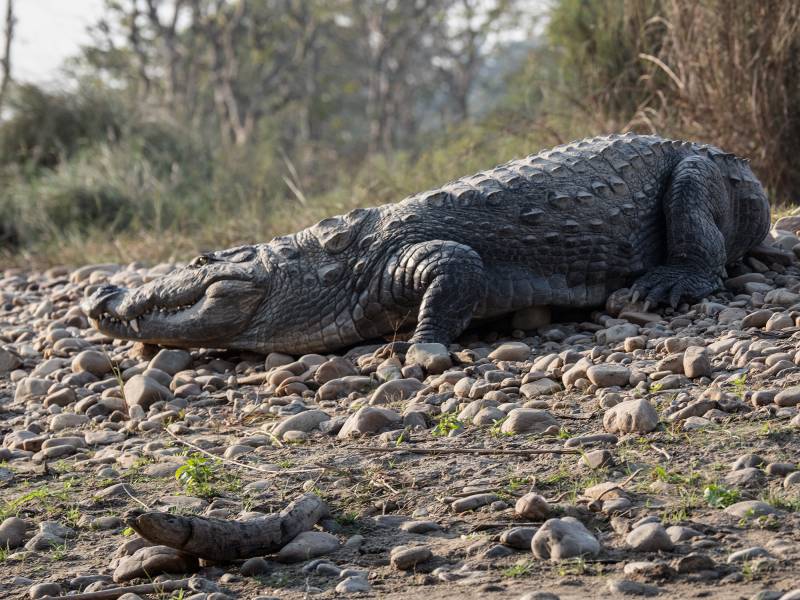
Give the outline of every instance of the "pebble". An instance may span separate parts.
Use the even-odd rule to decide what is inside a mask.
[[[559,424],[557,420],[547,411],[535,409],[517,408],[510,411],[506,419],[501,426],[501,432],[508,434],[541,433],[552,426],[558,428]]]
[[[319,556],[329,554],[335,551],[340,547],[340,543],[337,537],[329,533],[316,531],[305,531],[296,536],[291,542],[281,548],[277,555],[277,560],[286,563],[298,562]]]
[[[29,598],[34,599],[32,600],[43,598],[60,596],[62,593],[62,587],[57,583],[40,583],[34,585],[29,588],[28,593]]]
[[[527,360],[531,353],[531,347],[522,342],[508,342],[499,346],[488,355],[489,359],[496,361],[506,361],[517,362]]]
[[[517,500],[514,509],[516,514],[523,518],[533,521],[542,521],[548,518],[551,511],[550,507],[545,498],[538,494],[530,492],[524,495]]]
[[[623,387],[628,385],[630,377],[630,369],[624,365],[606,364],[590,366],[585,372],[590,382],[600,387],[609,387],[616,386]]]
[[[500,499],[495,493],[482,493],[480,494],[476,494],[462,498],[460,498],[452,503],[451,507],[455,513],[460,513],[476,509],[482,506],[487,505]]]
[[[632,550],[642,552],[671,551],[674,545],[668,534],[664,528],[660,523],[646,523],[634,528],[626,537],[626,543]]]
[[[330,415],[321,410],[314,409],[301,412],[295,415],[289,417],[280,422],[271,432],[281,440],[285,433],[291,431],[309,432],[319,427],[321,423],[330,419]]]
[[[395,546],[390,553],[390,562],[393,567],[398,570],[407,570],[411,569],[420,563],[430,560],[432,557],[432,550],[427,546]]]
[[[367,593],[371,591],[371,585],[365,578],[358,576],[351,576],[343,580],[337,584],[334,591],[339,594]]]
[[[246,560],[241,566],[239,570],[241,574],[246,577],[251,577],[264,575],[269,573],[272,571],[272,567],[268,561],[261,557],[254,557]]]
[[[346,439],[349,437],[368,434],[373,434],[390,425],[395,424],[401,421],[401,415],[390,409],[367,406],[361,408],[347,419],[337,435],[338,439]]]

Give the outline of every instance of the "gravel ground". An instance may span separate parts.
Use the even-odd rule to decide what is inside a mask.
[[[567,599],[633,596],[800,599],[800,474],[798,456],[800,385],[800,264],[765,263],[752,258],[730,273],[726,290],[697,305],[648,313],[618,293],[605,312],[566,315],[533,331],[509,330],[503,323],[483,325],[448,348],[435,344],[414,346],[405,357],[377,358],[371,345],[337,356],[288,356],[158,348],[108,339],[92,330],[78,305],[82,296],[104,282],[137,283],[171,270],[172,265],[94,265],[75,270],[0,271],[0,597],[35,598],[192,577],[191,589],[173,594],[184,599],[352,597]],[[126,523],[127,511],[147,509],[246,521],[279,511],[304,493],[317,494],[332,513],[277,554],[225,563],[201,561],[140,539]],[[794,235],[782,232],[775,242],[788,251],[800,243]]]

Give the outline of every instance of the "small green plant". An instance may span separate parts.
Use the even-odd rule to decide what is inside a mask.
[[[652,394],[659,392],[663,387],[663,383],[661,382],[654,382],[650,384],[649,388],[649,392]]]
[[[557,439],[565,440],[570,438],[571,437],[571,433],[570,432],[567,428],[562,426],[559,430],[558,434],[556,435]]]
[[[214,477],[214,467],[217,465],[199,453],[193,453],[187,457],[186,461],[175,472],[175,477],[185,488],[189,493],[203,495],[211,495],[211,482]]]
[[[741,399],[745,391],[747,378],[747,373],[742,373],[733,379],[731,382],[737,394]]]
[[[736,490],[730,489],[717,484],[710,484],[704,489],[703,496],[708,505],[714,508],[725,508],[739,501],[741,494]]]
[[[347,511],[335,517],[336,522],[343,526],[349,526],[354,525],[358,518],[359,513],[355,511]]]
[[[502,431],[502,425],[508,417],[504,417],[501,419],[494,420],[492,425],[489,429],[490,436],[496,438],[512,436],[514,434],[511,432],[506,432]]]
[[[576,558],[565,561],[558,566],[558,574],[560,577],[573,576],[580,576],[586,574],[589,569],[586,560],[582,557],[576,557]]]
[[[451,431],[455,431],[463,427],[463,423],[459,421],[455,413],[445,413],[438,418],[436,426],[432,430],[431,435],[435,437],[443,437],[448,436]]]
[[[279,460],[276,464],[279,468],[283,469],[287,469],[291,468],[295,465],[294,464],[291,460],[287,459]]]
[[[507,568],[501,572],[504,577],[516,578],[532,574],[534,563],[531,561],[524,561]]]
[[[65,559],[67,556],[68,547],[66,541],[62,544],[58,544],[51,547],[51,556],[53,560],[58,561]]]
[[[129,537],[133,535],[134,535],[135,531],[134,529],[130,527],[126,527],[121,532],[123,536]]]

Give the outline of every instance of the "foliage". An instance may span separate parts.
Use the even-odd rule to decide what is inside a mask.
[[[715,484],[711,484],[704,489],[703,496],[709,506],[716,508],[725,508],[739,501],[741,495],[737,490],[727,488],[723,486]]]
[[[347,0],[266,0],[262,2],[183,0],[109,0],[101,20],[93,28],[93,39],[69,65],[67,84],[60,91],[12,81],[0,126],[0,257],[5,264],[154,261],[182,259],[201,250],[265,240],[359,206],[391,202],[457,177],[573,138],[624,129],[705,140],[752,158],[754,169],[779,204],[800,196],[800,152],[793,151],[800,136],[800,4],[775,0],[737,4],[733,11],[721,0],[553,0],[540,15],[536,4],[514,0],[436,0],[351,2]]]
[[[216,467],[219,465],[198,453],[193,453],[187,457],[184,463],[175,472],[175,479],[180,482],[190,494],[197,494],[203,496],[207,496],[212,494],[212,489],[211,485],[216,477]]]
[[[460,421],[454,413],[445,413],[440,415],[431,433],[435,437],[447,437],[452,431],[456,431],[463,427],[464,424]]]

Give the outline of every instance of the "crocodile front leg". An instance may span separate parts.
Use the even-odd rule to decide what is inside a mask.
[[[684,159],[676,166],[664,200],[667,236],[667,259],[665,264],[655,268],[638,279],[631,288],[635,298],[644,297],[648,304],[668,303],[675,308],[681,300],[696,301],[708,295],[722,286],[722,277],[726,260],[725,240],[720,225],[730,203],[722,175],[717,167],[711,160],[696,155]]]
[[[474,314],[476,307],[486,294],[487,281],[482,260],[476,251],[466,245],[451,241],[434,240],[412,245],[402,250],[397,259],[388,265],[382,303],[399,307],[408,306],[410,311],[417,310],[417,324],[413,335],[408,343],[392,343],[379,354],[394,351],[403,353],[411,343],[435,342],[447,345],[465,330]]]

